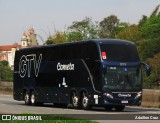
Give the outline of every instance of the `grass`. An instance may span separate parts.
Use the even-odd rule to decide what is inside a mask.
[[[0,121],[2,123],[99,123],[94,121],[80,120],[44,120],[42,121]]]
[[[86,120],[78,119],[69,117],[61,116],[44,115],[42,115],[42,116],[42,120],[14,120],[6,121],[6,120],[4,121],[0,120],[0,123],[99,123],[95,121]],[[41,115],[36,115],[29,113],[24,113],[20,115],[17,116],[41,116]]]
[[[84,120],[45,120],[41,121],[0,121],[2,123],[96,123],[98,122]]]

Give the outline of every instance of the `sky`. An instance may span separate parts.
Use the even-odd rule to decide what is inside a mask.
[[[0,0],[0,45],[7,45],[15,43],[20,43],[22,34],[26,31],[31,27],[35,28],[35,33],[41,36],[43,39],[45,41],[49,35],[49,33],[54,34],[56,29],[58,31],[63,31],[75,21],[80,21],[87,17],[91,17],[95,21],[101,21],[105,18],[113,14],[119,18],[121,22],[127,22],[133,24],[137,24],[141,18],[143,14],[149,16],[155,7],[160,4],[160,0]],[[41,45],[42,40],[38,37],[38,41]]]

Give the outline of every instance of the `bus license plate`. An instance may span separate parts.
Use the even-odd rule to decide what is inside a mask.
[[[128,103],[128,100],[123,100],[120,102],[124,104]]]

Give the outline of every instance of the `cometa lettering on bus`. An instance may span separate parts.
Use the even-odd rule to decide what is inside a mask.
[[[63,70],[74,70],[74,64],[68,63],[70,64],[61,64],[60,61],[57,65],[57,69],[58,71]]]

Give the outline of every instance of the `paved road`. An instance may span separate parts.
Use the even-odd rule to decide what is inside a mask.
[[[152,108],[133,107],[126,107],[123,112],[109,111],[109,112],[104,110],[104,108],[95,108],[95,107],[91,110],[88,111],[82,110],[68,109],[64,107],[55,107],[51,104],[46,104],[42,106],[26,106],[23,101],[17,101],[13,100],[13,99],[12,95],[4,95],[0,94],[0,114],[20,114],[24,113],[41,114],[77,114],[77,117],[80,114],[92,114],[94,117],[100,115],[111,115],[115,116],[112,114],[128,114],[137,115],[137,116],[145,114],[146,115],[153,115],[155,114],[159,116],[159,120],[160,118],[160,109]],[[90,115],[86,116],[88,117]],[[97,120],[99,120],[98,118]]]

